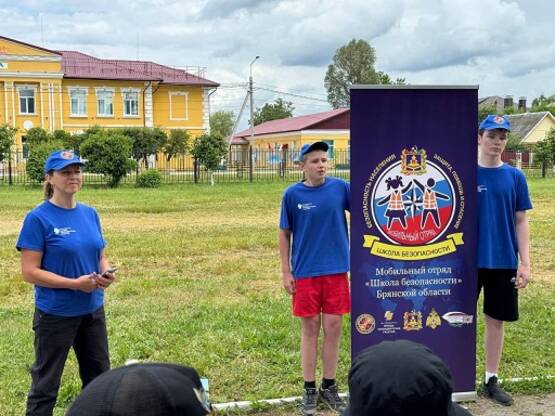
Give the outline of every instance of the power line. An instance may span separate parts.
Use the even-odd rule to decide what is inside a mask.
[[[273,85],[257,82],[254,83],[260,85],[277,90],[279,90],[289,92],[300,93],[305,95],[309,95],[318,96],[323,99],[326,98],[325,95],[315,94],[306,93],[306,91],[302,90],[292,89],[290,88],[286,89]]]
[[[278,90],[265,88],[261,87],[258,87],[255,89],[260,90],[272,92],[283,95],[290,96],[314,101],[325,102],[327,103],[327,100],[320,98],[312,97],[304,95],[287,92]]]

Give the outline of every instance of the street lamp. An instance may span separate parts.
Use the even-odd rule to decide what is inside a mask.
[[[253,87],[252,68],[253,64],[261,57],[257,55],[250,64],[249,77],[249,84],[250,106],[250,130],[249,153],[249,181],[252,182],[253,178],[253,164],[252,151],[252,147],[254,132],[254,111],[253,104],[254,106],[253,93]]]
[[[260,56],[256,56],[252,61],[250,64],[249,79],[249,84],[250,106],[250,116],[251,138],[251,142],[252,144],[254,126],[254,122],[253,117],[254,113],[253,104],[253,85],[252,68],[253,64],[260,58]]]

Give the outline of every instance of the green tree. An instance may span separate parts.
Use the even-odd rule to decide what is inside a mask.
[[[18,129],[10,126],[6,124],[0,126],[0,162],[2,162],[9,159],[11,151],[11,149],[15,142],[15,137]]]
[[[66,131],[62,130],[55,130],[52,135],[53,139],[60,141],[63,143],[65,149],[70,149],[74,150],[76,154],[80,154],[80,145],[83,140],[83,135],[76,134],[72,134]]]
[[[531,110],[533,112],[548,111],[552,113],[551,114],[555,116],[555,94],[547,97],[543,95],[543,94],[533,100]]]
[[[555,128],[552,128],[547,134],[545,139],[540,141],[536,143],[533,149],[534,157],[534,161],[540,162],[542,171],[542,177],[544,177],[545,179],[547,167],[555,163]]]
[[[225,138],[231,135],[235,119],[234,111],[217,111],[210,115],[210,121],[209,119],[210,127],[210,132],[214,134],[219,134],[221,137]]]
[[[478,126],[488,115],[492,114],[496,114],[496,110],[495,106],[490,105],[488,106],[478,106]]]
[[[26,165],[26,171],[29,178],[38,183],[42,182],[44,179],[44,165],[48,156],[55,151],[64,149],[64,144],[60,141],[51,139],[44,142],[35,142],[29,146],[29,150]]]
[[[540,107],[544,106],[555,105],[555,95],[553,95],[546,97],[545,95],[541,94],[540,96],[532,100],[532,107]]]
[[[171,158],[180,155],[186,155],[190,148],[191,134],[186,130],[182,130],[172,129],[162,149],[166,156],[166,160],[169,162]]]
[[[213,171],[221,165],[222,160],[227,153],[227,144],[222,136],[213,133],[209,134],[205,133],[196,139],[191,149],[191,153],[196,162],[202,164],[210,172],[211,184],[213,187],[214,183],[214,175]]]
[[[155,155],[161,151],[167,139],[166,133],[158,127],[153,128],[143,127],[136,127],[131,128],[124,128],[121,133],[130,138],[132,142],[132,150],[133,158],[138,162],[142,159],[146,167],[147,164],[147,160],[150,155]]]
[[[124,177],[136,167],[136,161],[132,160],[132,154],[133,144],[130,138],[115,130],[102,130],[89,137],[82,143],[80,148],[82,157],[87,159],[87,171],[105,175],[108,179],[108,185],[111,187],[117,187],[123,177]]]
[[[274,103],[267,103],[261,108],[257,108],[254,113],[253,117],[255,126],[263,123],[268,121],[292,117],[294,108],[292,102],[285,101],[281,98],[277,98]]]
[[[25,136],[27,145],[30,146],[41,143],[45,143],[52,139],[52,135],[51,135],[45,130],[39,127],[34,127],[26,131]]]
[[[396,84],[401,85],[405,84],[405,78],[397,78],[395,82],[386,74],[375,69],[375,65],[376,57],[374,48],[366,41],[362,39],[352,39],[349,43],[337,49],[333,58],[333,62],[328,66],[325,77],[324,84],[327,91],[327,99],[333,108],[347,108],[350,104],[350,99],[349,86],[356,84]]]

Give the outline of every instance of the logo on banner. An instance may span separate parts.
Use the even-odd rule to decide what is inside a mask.
[[[439,155],[435,154],[429,159],[426,150],[414,146],[409,149],[402,149],[399,160],[395,155],[391,155],[377,165],[365,188],[363,205],[364,217],[368,228],[375,227],[383,239],[374,235],[365,235],[363,247],[369,248],[372,254],[385,258],[403,260],[419,260],[433,258],[456,252],[456,246],[464,244],[462,233],[451,233],[446,235],[448,229],[459,227],[464,211],[464,195],[461,181],[449,162]]]
[[[441,325],[441,319],[439,315],[437,313],[433,307],[432,310],[426,319],[426,327],[431,327],[429,328],[435,329]]]
[[[376,325],[375,320],[373,316],[369,314],[362,314],[357,317],[355,322],[355,326],[358,332],[364,335],[371,334],[374,330]]]
[[[473,315],[469,315],[465,313],[457,311],[452,312],[448,312],[441,317],[446,321],[447,321],[450,326],[456,327],[460,327],[464,325],[472,324],[473,320]]]
[[[403,329],[406,331],[417,331],[422,329],[422,313],[418,311],[419,312],[414,311],[405,312],[403,316],[403,322],[404,320]]]

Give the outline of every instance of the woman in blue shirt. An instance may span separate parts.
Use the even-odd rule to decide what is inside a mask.
[[[51,415],[55,404],[66,359],[70,348],[74,349],[78,362],[83,387],[110,367],[104,309],[104,290],[113,282],[115,277],[104,252],[105,245],[97,212],[92,208],[76,202],[75,196],[82,186],[81,168],[85,163],[71,151],[56,151],[49,156],[45,164],[45,201],[27,214],[16,246],[21,252],[22,275],[24,280],[34,285],[35,295],[35,310],[33,324],[35,335],[35,362],[31,368],[32,383],[27,402],[27,415]]]

